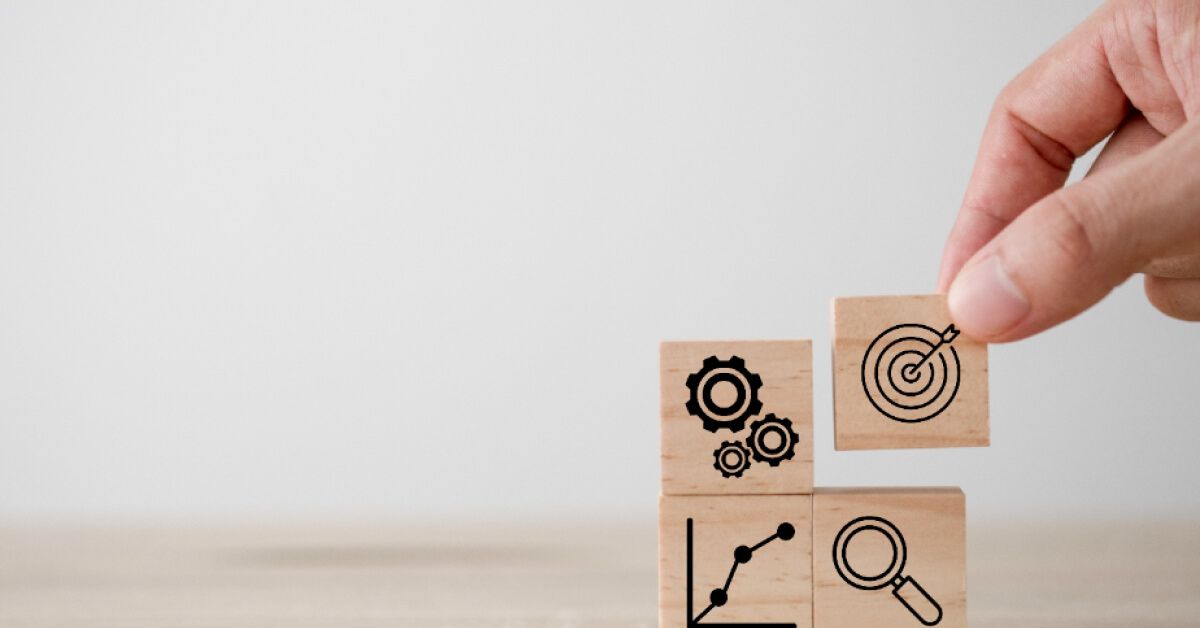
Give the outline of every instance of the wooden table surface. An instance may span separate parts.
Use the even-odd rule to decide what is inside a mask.
[[[202,525],[0,525],[0,626],[6,628],[68,626],[294,627],[417,626],[587,627],[592,626],[650,627],[656,625],[656,534],[652,523],[602,525],[498,524],[482,521],[447,525],[376,524]],[[973,628],[1016,627],[1200,626],[1200,522],[1160,524],[972,526],[969,531],[969,615]]]

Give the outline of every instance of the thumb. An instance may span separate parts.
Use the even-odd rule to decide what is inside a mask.
[[[1091,175],[1078,183],[1049,195],[1025,211],[966,263],[948,290],[949,314],[964,333],[984,341],[1001,342],[1022,339],[1069,319],[1095,304],[1152,258],[1184,251],[1188,244],[1200,242],[1200,127],[1195,119],[1148,151]]]

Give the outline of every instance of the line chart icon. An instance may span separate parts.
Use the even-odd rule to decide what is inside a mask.
[[[904,423],[918,423],[932,419],[947,409],[958,393],[961,377],[961,366],[957,352],[951,343],[959,336],[959,330],[952,324],[940,330],[918,323],[893,325],[875,337],[865,352],[861,368],[862,385],[868,399],[875,409],[892,420]]]
[[[777,540],[785,542],[795,537],[796,529],[790,522],[783,522],[778,525],[775,532],[752,546],[742,545],[735,548],[731,567],[722,586],[711,590],[709,596],[709,604],[696,615],[695,611],[694,588],[694,520],[689,517],[686,522],[686,628],[696,628],[702,626],[709,628],[796,628],[796,624],[788,622],[748,622],[700,623],[716,608],[724,606],[730,601],[730,590],[740,565],[748,564],[757,552]]]

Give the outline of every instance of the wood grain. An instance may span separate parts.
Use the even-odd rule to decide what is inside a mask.
[[[772,341],[664,342],[661,346],[661,417],[662,493],[670,495],[707,494],[810,494],[813,481],[812,396],[812,359],[811,340],[776,340]],[[687,378],[701,369],[705,359],[715,357],[724,361],[736,356],[744,360],[747,369],[761,378],[762,385],[757,394],[762,404],[761,411],[747,420],[744,428],[735,432],[724,428],[711,432],[705,429],[700,418],[689,413],[687,406],[690,396]],[[788,419],[798,437],[792,458],[772,467],[767,462],[752,462],[740,477],[725,477],[714,466],[714,453],[726,442],[744,443],[752,431],[751,424],[769,414]]]
[[[551,523],[535,521],[458,520],[418,524],[413,522],[100,524],[0,523],[0,626],[7,628],[102,627],[261,628],[268,625],[295,628],[459,628],[651,628],[657,624],[656,524],[651,516],[640,522]],[[1200,608],[1200,521],[1107,521],[1087,520],[971,523],[968,540],[971,599],[968,615],[971,628],[1180,628],[1197,626]]]
[[[913,578],[942,612],[925,611],[927,621],[940,621],[939,628],[966,628],[966,597],[965,499],[961,490],[954,488],[858,488],[836,489],[817,488],[813,496],[814,548],[814,624],[820,628],[889,628],[895,626],[922,626],[893,595],[893,588],[886,583],[892,576],[874,583],[875,576],[886,574],[889,565],[903,563],[903,569],[894,572],[894,576]],[[839,534],[856,521],[864,522],[856,529],[864,530],[857,536],[841,539],[845,545],[843,572],[836,570],[834,554]],[[851,586],[843,575],[847,567],[863,575],[868,586],[880,585],[879,590],[865,590]],[[889,522],[898,536],[890,542],[883,530]],[[920,596],[907,597],[918,609],[921,605]],[[911,584],[898,591],[913,591]]]
[[[660,628],[687,628],[687,519],[693,519],[693,616],[709,623],[746,622],[796,623],[797,628],[810,628],[812,624],[812,554],[812,496],[767,495],[763,496],[665,496],[660,499]],[[749,562],[738,564],[725,603],[702,615],[710,603],[710,592],[723,587],[735,560],[735,547],[751,547],[775,535],[782,523],[791,526],[792,538],[774,538],[752,553]]]
[[[912,364],[923,366],[910,385],[902,380],[900,367],[918,351],[928,351],[951,322],[943,295],[836,298],[832,304],[835,449],[842,450],[985,446],[989,445],[988,376],[987,345],[960,334],[936,353],[953,364],[955,355],[961,368],[947,370],[959,374],[956,387],[943,390],[947,404],[939,401],[940,384],[955,385],[939,374],[940,361]],[[878,391],[880,386],[889,389],[893,403]],[[891,340],[908,337],[918,341],[892,344]],[[934,408],[945,408],[928,418]],[[895,413],[891,418],[884,410]]]

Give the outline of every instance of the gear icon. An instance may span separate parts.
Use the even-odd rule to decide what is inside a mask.
[[[751,424],[751,432],[746,442],[749,446],[755,460],[776,467],[782,462],[793,458],[799,438],[798,434],[794,431],[792,422],[788,418],[778,417],[774,413],[769,413],[762,419]]]
[[[744,429],[747,419],[761,412],[762,404],[757,395],[762,385],[761,377],[747,370],[743,359],[735,355],[728,360],[721,360],[711,355],[703,361],[702,368],[688,377],[685,383],[691,392],[686,407],[689,413],[701,419],[706,430],[713,432],[723,428],[735,432]],[[734,392],[733,399],[719,402],[713,399],[713,389],[719,384],[731,385]]]
[[[750,452],[741,442],[733,441],[724,441],[720,447],[713,452],[715,461],[713,466],[726,478],[735,477],[740,478],[744,472],[751,465]]]

